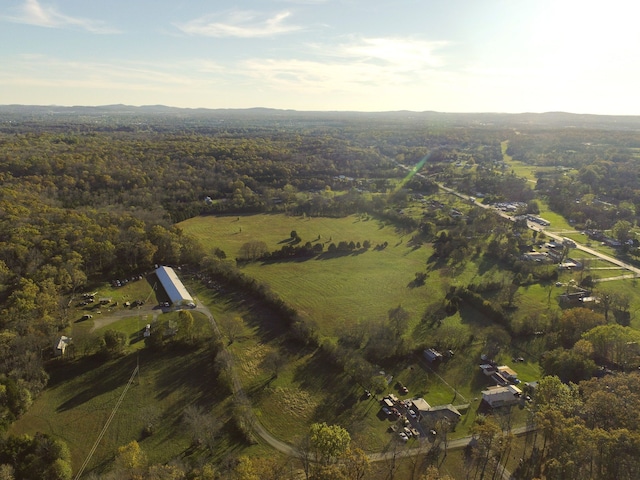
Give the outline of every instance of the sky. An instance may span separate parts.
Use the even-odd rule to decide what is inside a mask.
[[[155,0],[0,0],[0,104],[57,105],[162,105],[193,108],[244,108],[261,107],[301,110],[379,111],[504,112],[508,113],[557,111],[615,115],[640,115],[640,29],[637,24],[640,4],[633,0]]]

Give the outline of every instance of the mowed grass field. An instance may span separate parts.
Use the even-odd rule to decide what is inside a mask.
[[[179,224],[185,232],[195,236],[209,249],[221,248],[229,258],[237,258],[243,244],[252,241],[264,241],[270,251],[278,250],[289,240],[291,231],[295,230],[303,242],[323,243],[325,254],[311,259],[280,261],[270,263],[254,262],[241,267],[246,274],[266,284],[304,316],[316,322],[324,335],[335,335],[343,326],[359,320],[385,320],[389,310],[400,305],[410,313],[412,319],[419,319],[430,298],[443,296],[441,278],[430,276],[425,285],[415,288],[411,286],[417,272],[425,272],[427,260],[432,253],[430,246],[413,247],[409,244],[410,236],[404,236],[393,227],[374,219],[364,219],[355,215],[342,218],[325,218],[293,217],[285,215],[253,215],[249,216],[213,216],[193,218]],[[344,241],[362,244],[366,239],[372,244],[370,249],[342,255],[330,255],[326,253],[329,244]],[[385,243],[389,245],[383,249],[374,248]]]

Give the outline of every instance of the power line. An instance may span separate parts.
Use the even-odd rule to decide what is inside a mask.
[[[135,377],[139,370],[139,366],[136,366],[124,390],[120,396],[104,426],[87,457],[79,470],[73,480],[79,480],[81,477],[86,467],[90,461],[97,448],[99,443],[103,437],[107,430],[125,396]]]

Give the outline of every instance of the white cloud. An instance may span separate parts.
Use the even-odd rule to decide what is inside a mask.
[[[343,46],[338,49],[338,53],[357,58],[361,58],[367,61],[373,61],[378,60],[392,65],[403,66],[413,69],[426,66],[436,67],[442,65],[442,59],[434,54],[436,50],[449,44],[443,41],[435,42],[397,38],[365,38],[358,42]]]
[[[394,38],[373,38],[356,40],[351,43],[334,46],[316,44],[311,46],[314,55],[314,59],[261,59],[257,58],[243,62],[240,66],[245,75],[255,77],[278,88],[316,92],[357,91],[363,88],[398,87],[441,75],[437,68],[444,64],[444,58],[435,54],[437,49],[448,44],[444,42],[427,42],[418,40]]]
[[[287,10],[268,16],[251,11],[235,11],[224,15],[208,15],[204,17],[192,20],[183,24],[175,24],[179,29],[187,34],[214,37],[228,37],[251,38],[267,37],[290,33],[301,30],[299,26],[288,24],[284,21],[292,15]]]
[[[25,0],[24,4],[20,7],[18,16],[3,17],[12,22],[51,28],[75,27],[92,33],[101,34],[105,34],[120,33],[116,30],[105,25],[104,22],[78,17],[74,17],[63,14],[51,6],[44,6],[37,0]]]

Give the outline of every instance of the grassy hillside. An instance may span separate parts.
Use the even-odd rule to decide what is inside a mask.
[[[70,363],[62,361],[52,367],[49,388],[41,395],[26,415],[11,426],[11,433],[18,434],[40,431],[51,434],[65,441],[71,449],[74,471],[78,469],[86,457],[117,402],[138,362],[140,366],[140,375],[135,379],[89,465],[89,470],[97,468],[111,460],[117,447],[136,439],[153,461],[163,461],[178,455],[188,449],[190,441],[188,435],[181,427],[181,411],[189,404],[209,405],[216,400],[216,389],[209,386],[208,372],[213,368],[206,350],[183,356],[170,351],[165,354],[153,354],[143,349],[138,356],[134,354],[110,361],[103,361],[97,358]],[[150,415],[156,418],[157,429],[153,435],[144,437],[143,432],[145,421]]]

